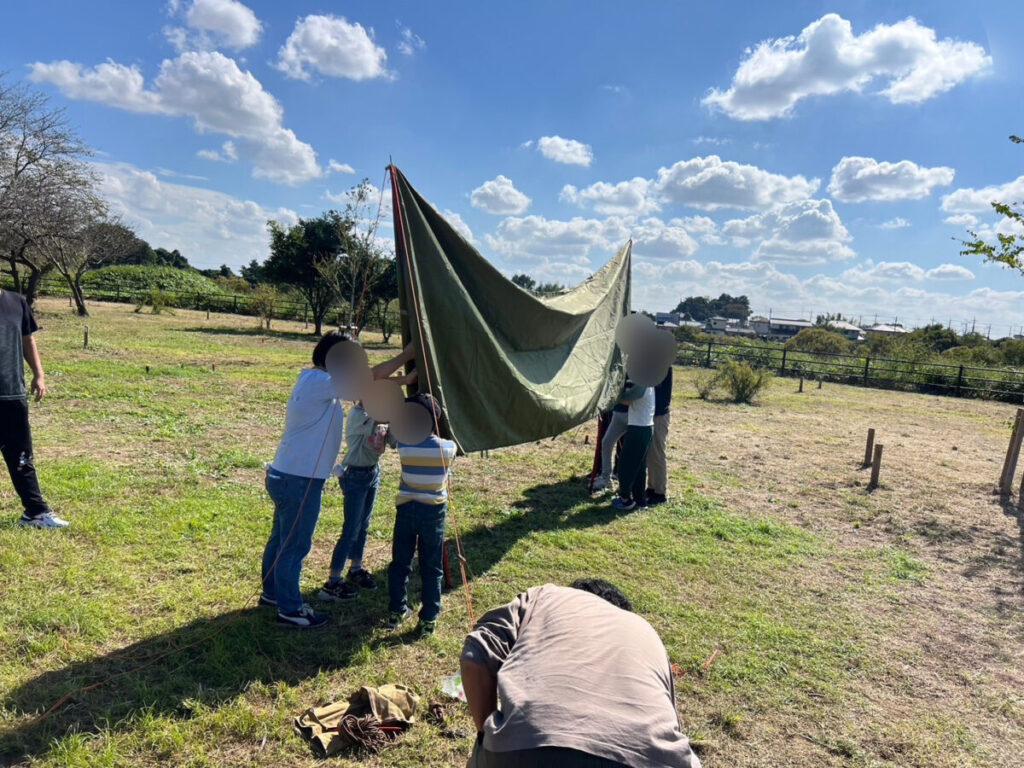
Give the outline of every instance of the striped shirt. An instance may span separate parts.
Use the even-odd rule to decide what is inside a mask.
[[[401,464],[401,477],[396,506],[411,501],[435,505],[441,505],[447,503],[447,476],[456,455],[456,446],[454,442],[432,435],[420,443],[413,446],[399,442],[397,448]]]

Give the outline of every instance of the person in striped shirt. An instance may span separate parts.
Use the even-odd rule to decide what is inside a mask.
[[[408,583],[414,555],[418,552],[422,587],[422,604],[419,615],[418,632],[422,635],[433,633],[440,610],[443,573],[442,559],[448,498],[447,487],[448,474],[456,454],[456,443],[441,438],[438,433],[441,416],[440,406],[430,394],[422,393],[406,400],[424,407],[429,412],[432,424],[431,434],[416,446],[397,442],[401,471],[392,547],[392,561],[388,569],[389,595],[388,627],[395,629],[411,614],[408,605]]]

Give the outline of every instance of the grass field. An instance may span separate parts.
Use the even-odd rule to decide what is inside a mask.
[[[622,516],[586,494],[583,479],[592,458],[593,424],[544,443],[463,458],[456,466],[454,505],[469,563],[477,614],[531,585],[597,574],[618,583],[661,634],[677,669],[678,710],[685,730],[708,766],[916,766],[1019,766],[1024,752],[1024,524],[1020,512],[993,496],[1014,406],[828,385],[797,394],[795,381],[777,380],[757,407],[702,403],[679,369],[670,439],[671,503]],[[383,629],[384,589],[338,608],[330,631],[309,635],[281,632],[253,601],[272,508],[262,487],[263,463],[273,455],[290,387],[310,356],[311,340],[298,323],[259,333],[253,319],[179,311],[175,316],[136,314],[124,305],[93,305],[90,349],[82,350],[82,323],[58,300],[40,300],[40,343],[51,394],[32,414],[40,479],[50,503],[74,526],[64,533],[20,529],[14,524],[20,508],[8,482],[0,483],[0,762],[44,766],[313,765],[318,762],[291,730],[291,719],[306,707],[346,697],[361,685],[398,681],[437,698],[442,676],[453,673],[469,619],[461,591],[447,594],[437,636],[422,641]],[[435,726],[420,722],[384,755],[334,758],[336,766],[454,766],[464,764],[472,739],[446,739]],[[324,510],[304,576],[304,589],[316,593],[341,525],[341,496],[336,484],[325,492]],[[389,453],[366,558],[381,578],[388,561],[397,465]],[[869,425],[886,448],[881,487],[869,496],[859,463]],[[34,720],[68,692],[72,698],[40,724]],[[457,708],[457,725],[470,731],[468,715]]]

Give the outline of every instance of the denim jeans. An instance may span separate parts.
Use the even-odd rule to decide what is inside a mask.
[[[435,505],[414,501],[409,501],[397,506],[392,549],[392,561],[388,569],[389,599],[389,612],[400,612],[408,607],[407,587],[413,559],[418,549],[419,566],[422,583],[422,605],[419,616],[422,621],[435,621],[440,611],[443,574],[442,555],[444,543],[445,521],[447,504]]]
[[[342,571],[348,560],[362,560],[366,539],[379,484],[380,468],[376,465],[371,467],[347,467],[339,480],[344,499],[344,521],[341,535],[335,546],[330,566],[332,571]]]
[[[320,512],[324,479],[302,477],[277,471],[271,467],[266,474],[266,487],[275,507],[271,534],[264,552],[262,564],[263,594],[277,601],[279,612],[290,613],[299,610],[303,603],[299,586],[302,564],[311,549],[313,535]]]

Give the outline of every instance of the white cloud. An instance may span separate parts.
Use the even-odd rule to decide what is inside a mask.
[[[196,155],[201,158],[216,162],[234,163],[238,158],[237,150],[233,141],[229,140],[224,142],[220,151],[207,149],[199,150]]]
[[[629,95],[629,89],[622,85],[610,84],[606,84],[601,86],[602,90],[607,91],[616,95]]]
[[[151,88],[146,90],[143,77],[136,68],[108,62],[89,69],[68,61],[33,64],[29,78],[35,82],[53,82],[67,97],[95,101],[130,111],[192,117],[198,131],[218,133],[245,140],[246,148],[254,163],[253,176],[285,184],[296,184],[323,175],[312,147],[298,139],[292,130],[283,127],[283,108],[251,73],[240,69],[235,61],[218,52],[187,52],[173,59],[164,60]]]
[[[948,167],[925,168],[907,160],[896,162],[880,162],[872,158],[849,156],[842,158],[833,169],[828,191],[834,198],[845,202],[884,201],[920,199],[929,195],[933,187],[952,184],[955,170]]]
[[[710,137],[701,135],[691,140],[694,144],[700,145],[707,144],[715,146],[720,146],[732,143],[732,139],[728,138]]]
[[[346,163],[341,163],[332,158],[328,162],[327,168],[329,173],[337,173],[354,174],[355,172],[354,168],[350,165]]]
[[[407,56],[412,56],[418,51],[425,50],[426,44],[424,40],[407,27],[400,27],[401,39],[397,47],[400,53]]]
[[[668,168],[659,169],[655,188],[669,201],[705,210],[724,208],[753,209],[765,209],[777,204],[806,199],[815,193],[820,185],[820,179],[808,180],[800,175],[788,177],[763,170],[755,166],[739,164],[733,161],[722,161],[716,154],[678,162]]]
[[[510,217],[503,220],[494,234],[485,236],[484,241],[487,247],[513,262],[538,262],[550,257],[563,261],[567,260],[584,267],[589,266],[589,256],[592,250],[597,250],[605,260],[630,238],[630,229],[623,221],[614,217],[605,220],[587,219],[579,217],[567,221],[551,220],[541,216],[532,215],[525,217]]]
[[[579,165],[589,167],[593,159],[592,148],[588,145],[572,139],[567,139],[557,136],[544,136],[537,140],[537,147],[543,156],[558,163]]]
[[[854,267],[845,271],[841,274],[840,279],[860,284],[875,283],[880,281],[891,282],[917,282],[923,280],[926,275],[926,271],[918,265],[908,262],[889,262],[883,261],[876,263],[868,261],[863,265]]]
[[[987,68],[992,62],[983,47],[975,43],[949,39],[937,40],[936,31],[909,18],[891,25],[881,24],[859,35],[854,35],[849,21],[832,12],[805,27],[798,36],[766,40],[746,52],[727,90],[711,89],[702,102],[740,120],[762,120],[788,115],[802,98],[817,95],[832,95],[846,91],[861,92],[874,81],[881,80],[885,86],[879,93],[893,103],[915,103],[927,100]]]
[[[945,218],[943,222],[950,224],[967,228],[972,229],[978,226],[980,220],[977,216],[967,213],[963,213],[961,214],[956,214]]]
[[[1024,174],[1005,184],[988,186],[980,189],[968,188],[959,189],[942,197],[941,210],[950,213],[988,213],[992,211],[991,202],[1013,203],[1024,199]]]
[[[474,243],[474,237],[472,231],[461,215],[453,211],[447,209],[442,212],[442,216],[470,243]]]
[[[670,221],[670,225],[683,227],[691,234],[695,236],[703,243],[709,245],[722,245],[726,243],[719,233],[717,225],[711,218],[704,216],[691,216],[689,217],[675,218]]]
[[[312,70],[326,76],[348,78],[356,81],[391,76],[385,67],[387,55],[384,49],[374,43],[372,29],[368,32],[360,23],[350,23],[344,18],[331,15],[309,15],[297,21],[293,31],[279,51],[276,67],[290,77],[303,80],[310,80]]]
[[[591,203],[595,212],[606,215],[645,215],[661,209],[657,199],[651,195],[652,182],[641,177],[637,177],[629,181],[624,181],[614,185],[606,182],[598,182],[580,190],[572,185],[565,185],[561,191],[559,200],[581,206]]]
[[[298,218],[294,211],[284,208],[274,209],[213,190],[162,181],[154,174],[126,164],[93,163],[100,179],[100,189],[114,211],[118,213],[145,239],[155,246],[179,250],[197,267],[214,267],[224,263],[237,268],[254,258],[262,261],[268,254],[267,219],[274,219],[286,224],[295,224]]]
[[[654,217],[646,219],[631,227],[635,253],[643,257],[659,259],[672,259],[687,258],[693,255],[699,248],[698,244],[686,230],[675,221],[667,224]]]
[[[262,31],[262,24],[251,9],[237,0],[194,0],[186,15],[186,21],[189,26],[199,31],[213,34],[229,48],[238,50],[252,46],[258,41]]]
[[[530,198],[515,188],[511,179],[499,174],[495,179],[485,182],[479,187],[473,190],[470,197],[472,206],[490,213],[500,215],[518,215],[523,213],[528,209],[531,202]]]
[[[155,167],[155,172],[161,176],[172,178],[181,178],[202,181],[207,181],[208,177],[177,172],[163,167]]]
[[[929,279],[942,280],[975,280],[975,274],[963,266],[946,263],[927,271],[926,276]]]
[[[906,228],[911,226],[911,222],[901,217],[896,217],[880,224],[879,228],[888,230],[892,230]]]
[[[769,211],[746,218],[727,221],[721,227],[722,236],[731,237],[734,246],[745,247],[758,242],[754,254],[756,258],[772,261],[811,264],[852,258],[856,254],[845,244],[853,240],[828,199],[822,200],[804,200],[779,206]]]

